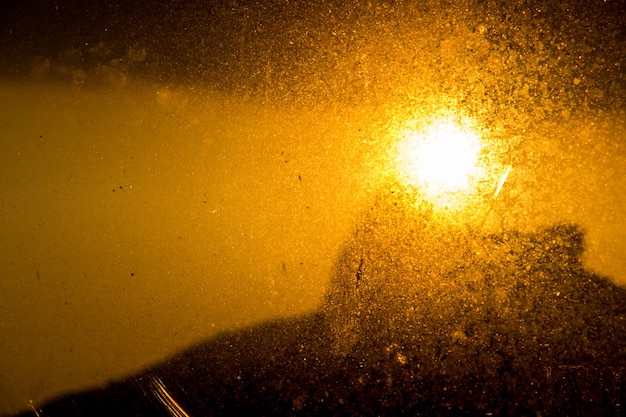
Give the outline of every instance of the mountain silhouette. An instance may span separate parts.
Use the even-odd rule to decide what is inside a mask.
[[[408,208],[404,197],[392,189],[374,202],[343,247],[323,305],[314,314],[278,320],[234,332],[225,333],[127,379],[95,390],[67,395],[23,414],[43,416],[90,416],[377,415],[478,416],[623,415],[625,393],[626,290],[585,269],[580,258],[584,251],[584,233],[576,224],[557,224],[529,233],[513,231],[489,234],[466,228],[437,225],[428,209]]]

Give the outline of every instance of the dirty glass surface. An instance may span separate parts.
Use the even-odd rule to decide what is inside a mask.
[[[2,3],[0,15],[0,245],[0,415],[23,411],[32,415],[326,415],[623,415],[626,395],[626,220],[625,1],[330,1],[111,1],[35,0]]]

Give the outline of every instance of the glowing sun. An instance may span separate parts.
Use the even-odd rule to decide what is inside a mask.
[[[458,196],[464,193],[470,192],[481,172],[479,165],[479,157],[481,150],[481,141],[479,135],[469,127],[461,125],[450,119],[441,119],[435,121],[420,131],[407,131],[398,145],[397,156],[397,165],[401,179],[405,184],[418,188],[427,199],[434,203],[439,204],[449,205],[453,196]]]

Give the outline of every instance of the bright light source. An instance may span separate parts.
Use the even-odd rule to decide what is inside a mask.
[[[471,192],[482,171],[479,165],[479,157],[481,150],[481,141],[478,134],[468,126],[462,125],[451,119],[439,119],[420,131],[407,131],[398,146],[397,155],[397,164],[402,181],[407,185],[418,188],[427,200],[439,206],[457,205],[459,197]]]

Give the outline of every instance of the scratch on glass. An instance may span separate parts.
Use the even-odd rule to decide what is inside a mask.
[[[507,165],[504,171],[500,177],[497,187],[493,196],[494,201],[495,200],[499,194],[510,172],[512,168],[512,166],[511,165]]]
[[[152,376],[149,383],[151,389],[156,398],[163,404],[171,415],[175,417],[189,417],[189,415],[174,399],[167,390],[164,384],[160,378]]]

